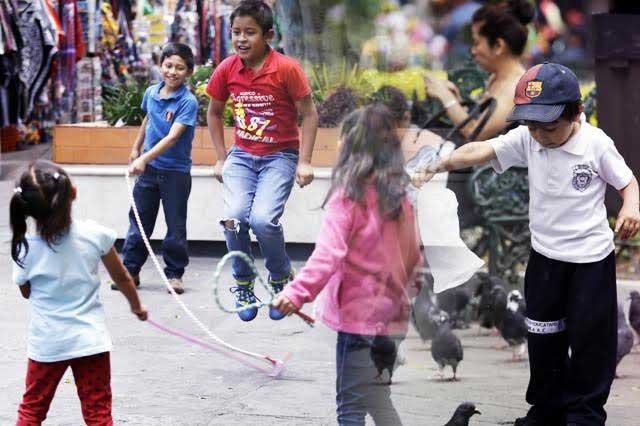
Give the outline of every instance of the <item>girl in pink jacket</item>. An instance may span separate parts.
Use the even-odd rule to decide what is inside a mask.
[[[304,303],[312,302],[324,288],[318,310],[324,323],[338,332],[337,349],[337,411],[339,424],[365,424],[365,416],[368,412],[377,424],[402,424],[391,402],[389,388],[376,382],[385,368],[392,374],[398,343],[406,334],[410,309],[410,298],[413,294],[413,272],[421,261],[416,221],[406,190],[409,179],[404,170],[404,161],[395,120],[388,108],[380,104],[374,104],[352,113],[344,120],[341,131],[339,159],[333,171],[331,188],[324,205],[326,213],[314,251],[305,266],[272,303],[275,308],[288,315],[300,309]]]

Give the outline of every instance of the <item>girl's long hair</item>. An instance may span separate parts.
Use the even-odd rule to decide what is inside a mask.
[[[38,233],[47,243],[50,247],[57,242],[68,230],[71,224],[71,207],[73,200],[73,191],[71,182],[67,173],[60,167],[54,163],[42,159],[30,164],[28,168],[16,182],[13,196],[10,202],[10,224],[12,231],[11,254],[13,260],[20,266],[24,267],[24,259],[29,249],[28,242],[26,238],[27,226],[26,220],[30,215],[35,220]]]
[[[344,119],[341,128],[341,137],[342,144],[337,163],[333,170],[331,187],[324,203],[325,204],[336,189],[340,188],[350,200],[363,204],[367,185],[373,183],[378,195],[378,208],[384,218],[396,220],[402,212],[402,203],[409,180],[404,168],[404,159],[399,138],[396,131],[396,121],[388,108],[380,103],[374,103],[353,112]]]

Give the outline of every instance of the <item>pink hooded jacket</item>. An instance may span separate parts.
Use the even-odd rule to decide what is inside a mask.
[[[326,205],[326,212],[314,251],[304,267],[284,289],[282,294],[298,307],[315,299],[324,287],[319,306],[320,318],[331,328],[337,331],[369,335],[406,334],[410,305],[411,279],[414,269],[422,260],[414,211],[407,197],[403,201],[403,210],[398,220],[386,220],[380,215],[377,203],[377,192],[371,184],[366,191],[364,206],[347,198],[342,191],[336,191]]]

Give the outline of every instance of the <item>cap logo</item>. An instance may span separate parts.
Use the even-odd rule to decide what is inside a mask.
[[[525,95],[529,98],[533,98],[537,97],[542,93],[543,87],[543,82],[539,80],[530,80],[532,81],[528,81],[525,90]]]

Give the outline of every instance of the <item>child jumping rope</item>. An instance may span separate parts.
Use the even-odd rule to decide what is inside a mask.
[[[45,161],[37,161],[24,172],[16,184],[10,204],[10,221],[12,232],[11,254],[14,262],[13,280],[18,286],[23,297],[29,300],[32,311],[28,337],[28,363],[25,394],[18,410],[17,426],[40,424],[44,421],[57,386],[67,368],[72,368],[85,422],[89,425],[112,425],[109,351],[112,347],[99,294],[100,281],[97,275],[99,261],[103,263],[115,283],[128,301],[132,312],[141,320],[146,320],[147,312],[141,304],[132,278],[122,264],[114,247],[115,232],[93,222],[72,220],[71,213],[72,204],[76,196],[76,189],[66,172],[55,164]],[[38,235],[27,235],[27,217],[33,218]]]
[[[181,295],[184,291],[182,277],[189,260],[187,248],[187,206],[191,188],[191,154],[198,109],[197,100],[184,83],[194,70],[194,57],[190,47],[180,43],[169,43],[162,50],[160,61],[163,81],[146,89],[142,103],[142,109],[146,113],[130,155],[129,173],[139,175],[134,188],[134,197],[145,235],[152,236],[161,200],[167,227],[167,233],[162,244],[162,252],[166,266],[164,271],[174,291]],[[130,224],[123,248],[123,263],[135,281],[136,286],[140,286],[139,273],[149,255],[145,246],[132,209],[129,213]],[[111,289],[118,290],[114,284]]]
[[[295,180],[302,188],[313,180],[313,170],[310,164],[317,127],[317,113],[310,94],[311,89],[300,65],[294,60],[271,49],[269,43],[273,36],[273,15],[269,6],[259,0],[245,0],[240,3],[230,16],[232,45],[237,53],[224,60],[216,69],[207,86],[207,92],[211,97],[208,112],[208,126],[218,159],[214,169],[215,178],[224,184],[224,215],[220,222],[223,227],[227,246],[230,251],[241,251],[251,256],[250,228],[255,235],[262,251],[273,292],[278,293],[293,275],[289,257],[286,252],[282,226],[279,221]],[[232,267],[236,285],[231,289],[236,297],[236,307],[242,307],[256,302],[253,271],[240,259],[234,259]],[[227,154],[224,143],[222,115],[228,98],[232,101],[235,120],[235,144]],[[239,317],[244,321],[252,321],[259,311],[255,307],[239,311]],[[270,306],[269,317],[275,321],[285,316]],[[302,114],[302,144],[299,140],[298,114]]]
[[[338,332],[336,352],[337,358],[337,415],[339,424],[365,424],[365,414],[369,413],[379,425],[400,425],[401,421],[391,402],[389,387],[376,382],[377,370],[371,357],[380,351],[393,355],[397,341],[406,334],[410,307],[409,292],[416,267],[421,261],[416,221],[406,190],[409,179],[404,170],[404,162],[394,117],[384,105],[374,104],[350,114],[342,124],[339,157],[333,172],[331,188],[325,202],[326,212],[314,251],[305,266],[272,303],[275,308],[287,315],[299,310],[303,304],[313,301],[324,288],[319,315],[327,325]]]
[[[640,225],[638,182],[608,136],[584,120],[578,80],[571,70],[559,64],[547,63],[530,68],[518,82],[515,93],[515,107],[507,120],[521,122],[521,126],[500,137],[484,142],[471,142],[455,150],[451,156],[413,176],[415,183],[425,182],[431,173],[468,167],[490,161],[495,171],[500,173],[515,165],[528,166],[530,199],[529,212],[532,248],[525,277],[530,378],[526,399],[532,406],[526,416],[515,421],[516,426],[605,425],[605,407],[616,368],[617,321],[616,273],[613,234],[608,223],[604,199],[607,183],[618,190],[624,200],[614,230],[623,239],[634,237]]]

